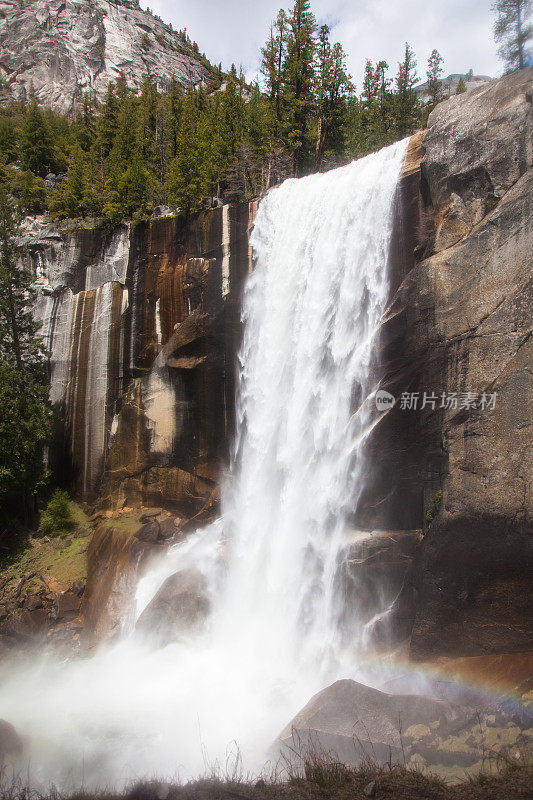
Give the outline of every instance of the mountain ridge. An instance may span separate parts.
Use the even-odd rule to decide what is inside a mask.
[[[5,103],[11,100],[26,102],[33,94],[43,105],[62,113],[71,113],[88,90],[98,99],[102,98],[110,81],[115,80],[123,73],[129,86],[138,90],[147,76],[151,77],[161,89],[168,89],[173,78],[184,88],[191,85],[206,85],[212,76],[207,61],[183,35],[149,12],[141,9],[137,0],[52,0],[48,2],[37,0],[22,5],[16,0],[0,0],[0,102]]]

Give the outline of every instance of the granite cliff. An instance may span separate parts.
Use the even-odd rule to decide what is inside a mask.
[[[62,113],[71,112],[87,90],[101,100],[109,83],[123,73],[130,87],[139,88],[147,75],[153,78],[161,89],[168,89],[173,77],[183,87],[209,81],[210,72],[183,37],[150,13],[141,9],[137,0],[86,0],[79,2],[64,0],[21,2],[17,0],[1,0],[0,5],[0,99],[4,102],[10,100],[27,101],[32,91],[42,104]]]
[[[399,246],[392,273],[393,294],[382,327],[383,386],[400,399],[404,392],[418,395],[418,406],[410,409],[398,402],[377,426],[371,447],[374,477],[366,511],[367,521],[379,526],[425,527],[419,562],[396,605],[397,618],[413,620],[410,656],[420,658],[526,651],[531,642],[531,628],[526,604],[530,587],[531,531],[531,360],[532,147],[533,69],[519,71],[438,105],[430,117],[419,172],[414,171],[402,188]],[[495,396],[496,408],[482,407],[482,394]],[[424,392],[439,399],[423,406]],[[468,404],[468,396],[477,398],[476,405]],[[454,392],[459,402],[447,402]]]
[[[353,512],[353,528],[375,531],[367,543],[348,552],[340,579],[373,585],[372,576],[385,577],[389,591],[375,640],[387,647],[407,646],[413,659],[522,653],[531,645],[526,605],[530,585],[531,499],[528,493],[531,377],[527,366],[531,345],[531,218],[533,69],[506,76],[439,105],[430,117],[428,130],[412,138],[398,194],[389,304],[382,324],[378,364],[381,385],[398,399],[376,425],[367,448],[368,488]],[[108,574],[120,550],[129,576],[148,550],[166,540],[173,516],[183,520],[214,510],[232,431],[233,372],[240,331],[241,282],[252,267],[248,236],[257,206],[253,203],[207,210],[185,224],[180,218],[166,217],[106,234],[92,226],[54,229],[41,219],[26,227],[23,243],[42,285],[39,306],[52,354],[52,396],[63,418],[55,457],[76,473],[78,494],[117,518],[129,508],[163,507],[158,519],[145,517],[134,541],[111,527],[100,528],[92,549],[85,615],[93,630],[102,628],[98,620],[121,579]],[[403,408],[400,399],[404,393],[418,394],[417,408]],[[496,395],[496,409],[479,407],[481,394]],[[443,405],[440,398],[455,393],[459,401]],[[461,402],[469,392],[479,400],[475,405]],[[103,632],[117,626],[117,611]],[[436,400],[423,404],[424,391]]]
[[[36,310],[50,355],[52,398],[62,421],[53,455],[57,469],[72,474],[79,497],[108,504],[186,506],[193,512],[209,498],[217,482],[231,430],[234,363],[238,329],[240,287],[252,264],[248,242],[255,206],[254,202],[200,213],[186,225],[180,217],[160,218],[131,227],[125,224],[109,234],[94,226],[54,229],[41,219],[28,226],[21,239],[24,256],[38,275],[39,299]]]

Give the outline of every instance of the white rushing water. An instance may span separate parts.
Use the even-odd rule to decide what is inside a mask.
[[[131,635],[84,660],[59,663],[48,660],[3,677],[0,692],[0,714],[31,740],[31,774],[35,783],[86,786],[122,785],[132,779],[149,777],[186,778],[232,761],[238,748],[246,768],[260,771],[273,739],[315,691],[339,677],[357,677],[358,637],[346,644],[337,623],[342,598],[336,597],[334,575],[348,519],[362,484],[360,446],[372,421],[372,386],[369,369],[374,339],[387,299],[387,263],[392,224],[394,196],[408,141],[404,141],[345,167],[299,180],[290,180],[268,194],[259,207],[253,234],[255,270],[248,280],[243,304],[244,338],[240,354],[236,436],[231,476],[224,492],[222,518],[177,547],[140,582],[137,595],[139,614],[166,578],[179,569],[195,565],[208,577],[213,610],[204,628],[169,646],[156,648]]]

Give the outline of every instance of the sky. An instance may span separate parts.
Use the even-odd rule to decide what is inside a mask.
[[[342,44],[347,54],[348,67],[359,92],[366,59],[388,61],[391,76],[395,74],[407,40],[415,51],[421,83],[426,80],[427,60],[433,48],[437,48],[444,59],[443,76],[458,72],[465,73],[471,68],[478,74],[496,76],[502,73],[502,66],[497,56],[492,34],[493,15],[491,11],[493,0],[366,0],[311,0],[312,8],[319,24],[327,23],[331,30],[331,39]],[[270,25],[280,7],[290,8],[293,0],[223,0],[141,0],[142,8],[148,6],[166,22],[171,22],[176,30],[186,27],[190,37],[197,42],[212,63],[220,63],[227,69],[233,61],[238,68],[241,64],[247,78],[251,79],[258,73],[261,47],[267,39]]]

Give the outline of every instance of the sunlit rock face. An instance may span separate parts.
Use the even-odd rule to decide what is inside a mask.
[[[134,227],[122,226],[110,235],[96,228],[56,229],[39,219],[29,223],[19,242],[25,258],[37,274],[39,295],[35,314],[42,324],[41,332],[50,354],[51,398],[58,413],[55,467],[75,476],[78,494],[89,501],[101,496],[110,504],[168,504],[192,513],[209,501],[215,491],[231,428],[235,353],[240,334],[239,300],[242,281],[252,266],[248,238],[255,211],[254,203],[202,213],[186,224],[180,218],[164,218]]]
[[[126,2],[99,0],[76,2],[69,0],[36,1],[22,4],[17,0],[1,0],[0,5],[0,76],[3,85],[2,96],[4,100],[27,101],[33,88],[36,96],[43,104],[65,113],[71,112],[87,90],[102,99],[108,84],[123,72],[130,87],[139,88],[146,76],[152,76],[161,88],[168,88],[173,76],[182,87],[198,84],[209,79],[208,70],[200,63],[180,36],[160,20],[140,8],[137,2]]]
[[[396,249],[391,266],[391,299],[382,323],[380,363],[382,386],[397,398],[397,404],[383,415],[371,436],[367,451],[369,481],[359,509],[359,523],[380,527],[424,527],[411,654],[416,658],[519,652],[530,647],[526,605],[531,589],[526,567],[531,555],[532,509],[528,475],[532,473],[530,438],[532,384],[528,364],[531,359],[531,296],[533,119],[532,114],[533,69],[522,70],[438,105],[429,118],[420,170],[404,178],[397,228]],[[418,407],[410,410],[401,408],[402,392],[418,394]],[[479,407],[481,393],[497,394],[495,410]],[[441,396],[456,392],[458,406],[442,407]],[[477,408],[461,405],[468,392],[477,398]],[[438,399],[422,408],[424,392]]]

